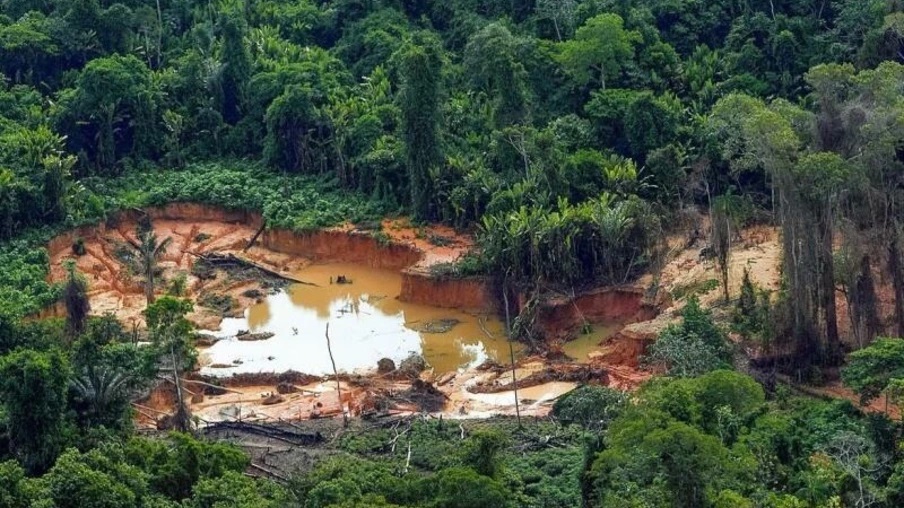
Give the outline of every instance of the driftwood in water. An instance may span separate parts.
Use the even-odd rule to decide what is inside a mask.
[[[229,267],[252,268],[272,277],[290,282],[314,286],[318,285],[296,278],[290,274],[282,273],[262,265],[254,261],[237,256],[231,253],[224,254],[213,252],[197,254],[188,252],[213,267],[229,268]]]
[[[236,335],[236,339],[240,341],[257,341],[266,340],[272,338],[275,334],[271,332],[260,332],[256,333],[240,333]]]

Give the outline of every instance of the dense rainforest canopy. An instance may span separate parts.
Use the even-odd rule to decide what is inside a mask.
[[[427,446],[401,474],[398,453],[375,449],[365,440],[343,442],[344,455],[283,486],[241,476],[248,459],[234,449],[176,434],[166,441],[135,438],[130,423],[128,398],[153,380],[159,359],[190,367],[193,355],[181,320],[187,305],[166,297],[149,307],[153,347],[138,350],[116,320],[86,317],[83,283],[73,269],[66,285],[49,285],[43,242],[62,229],[105,219],[119,210],[179,200],[261,211],[268,225],[302,230],[399,213],[477,231],[481,250],[458,270],[494,274],[501,287],[533,295],[629,281],[658,266],[668,233],[694,228],[691,210],[704,209],[712,219],[708,234],[716,262],[727,271],[734,231],[751,222],[776,223],[782,230],[782,289],[769,297],[746,283],[738,300],[732,327],[756,341],[795,379],[817,378],[857,347],[843,379],[868,401],[883,392],[900,398],[904,366],[898,338],[872,342],[878,334],[904,335],[904,5],[896,0],[216,0],[0,0],[0,460],[0,508],[34,506],[438,506],[899,506],[904,500],[904,465],[899,448],[900,426],[884,417],[860,415],[851,405],[799,399],[730,371],[734,356],[723,331],[694,302],[648,358],[670,374],[631,397],[588,387],[568,397],[557,407],[561,447],[532,450],[510,442],[511,429],[473,433],[463,451],[443,443],[459,429],[416,428]],[[67,305],[68,323],[24,319],[60,299]],[[894,315],[881,315],[875,288],[889,286]],[[522,340],[533,340],[529,316],[519,316],[513,329]],[[145,255],[153,288],[153,247]]]

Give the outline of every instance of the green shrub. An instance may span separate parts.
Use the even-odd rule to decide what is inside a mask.
[[[683,377],[698,376],[710,371],[730,367],[733,362],[733,349],[724,331],[714,323],[710,312],[701,308],[696,297],[692,297],[681,311],[682,323],[670,325],[660,333],[658,338],[650,347],[644,362],[650,365],[664,367],[669,375]]]
[[[589,430],[597,431],[606,428],[611,421],[622,413],[628,401],[627,395],[623,391],[601,386],[586,385],[573,390],[557,400],[553,407],[552,414],[564,424],[574,424],[579,425]]]

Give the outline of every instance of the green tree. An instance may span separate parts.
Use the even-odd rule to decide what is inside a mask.
[[[593,503],[600,506],[652,506],[701,507],[712,505],[712,496],[725,489],[741,488],[751,465],[733,456],[715,437],[707,435],[692,426],[662,417],[655,412],[630,411],[614,423],[608,432],[606,449],[597,456],[589,473],[593,486]]]
[[[69,373],[69,366],[64,355],[56,350],[41,352],[25,349],[20,349],[0,359],[0,399],[5,410],[8,423],[10,449],[30,473],[41,473],[51,466],[60,450],[64,439],[63,430]]]
[[[266,116],[267,134],[265,141],[264,155],[270,164],[291,172],[326,173],[332,167],[330,153],[324,147],[332,141],[332,122],[328,115],[317,105],[316,92],[308,87],[292,86],[274,100],[267,110]]]
[[[186,370],[192,368],[195,360],[194,351],[190,343],[192,325],[184,316],[194,308],[190,301],[165,296],[147,306],[145,313],[150,337],[155,347],[161,354],[169,356],[169,368],[172,374],[172,382],[176,389],[177,395],[177,410],[174,419],[177,430],[186,431],[189,426],[189,411],[182,388],[182,378]]]
[[[141,506],[143,499],[147,494],[147,476],[136,468],[127,464],[120,450],[111,445],[82,454],[71,448],[61,455],[54,466],[41,480],[46,487],[47,497],[51,499],[54,507],[65,508],[75,508],[89,506],[101,508],[123,508],[131,506]]]
[[[573,390],[557,400],[553,407],[552,414],[565,424],[577,424],[591,431],[597,432],[606,428],[612,420],[618,417],[625,409],[628,403],[628,397],[626,393],[612,388],[590,385],[586,385]]]
[[[511,500],[511,493],[500,483],[486,476],[482,476],[467,468],[452,468],[443,470],[422,482],[422,484],[415,489],[420,492],[425,505],[449,508],[506,508],[512,506]]]
[[[229,444],[200,440],[183,433],[172,433],[165,439],[148,439],[135,437],[124,444],[125,461],[148,474],[148,485],[151,491],[177,501],[187,500],[192,497],[193,490],[198,487],[198,501],[223,502],[221,498],[230,492],[221,490],[219,497],[211,489],[218,485],[223,487],[232,486],[245,487],[244,482],[237,482],[231,473],[240,474],[248,467],[250,458],[239,449]],[[225,478],[220,482],[210,482],[201,487],[203,480]]]
[[[661,148],[676,140],[681,123],[682,106],[677,97],[669,94],[657,97],[651,93],[647,92],[638,94],[630,104],[625,112],[625,116],[620,120],[624,123],[625,137],[630,149],[630,155],[641,163],[645,162],[648,154],[655,149]]]
[[[507,443],[507,439],[502,433],[494,431],[477,431],[470,436],[464,444],[463,453],[463,462],[480,474],[488,477],[495,478],[499,475],[501,467],[499,453],[504,448]]]
[[[644,361],[649,364],[664,367],[668,376],[689,377],[699,376],[705,373],[731,366],[732,362],[733,352],[725,332],[714,323],[710,312],[701,308],[697,297],[692,297],[681,311],[682,320],[681,324],[672,324],[660,333],[656,341],[650,347]]]
[[[607,78],[610,82],[620,71],[626,62],[634,56],[634,47],[640,40],[640,34],[634,31],[626,30],[621,16],[611,13],[605,13],[589,19],[577,30],[573,39],[561,43],[560,61],[578,85],[583,86],[596,79],[603,90],[607,87]]]
[[[136,228],[136,240],[128,239],[138,260],[140,272],[144,278],[144,284],[146,301],[149,306],[155,301],[156,280],[159,262],[172,242],[171,236],[159,242],[157,235],[148,219],[148,223],[140,222]]]
[[[516,41],[508,29],[497,22],[485,27],[471,37],[465,49],[463,65],[469,70],[472,82],[478,87],[487,91],[495,96],[493,118],[495,128],[500,129],[509,125],[523,123],[528,115],[527,92],[525,83],[526,72],[516,55]]]
[[[197,482],[193,488],[191,500],[186,505],[191,508],[218,508],[226,506],[237,508],[265,508],[283,506],[279,497],[280,493],[275,483],[256,481],[234,471],[226,471],[222,476],[211,478],[204,478]]]
[[[570,36],[574,28],[577,4],[577,0],[537,0],[536,5],[536,13],[538,17],[551,21],[555,30],[557,39],[560,43],[564,37]]]
[[[219,28],[222,44],[220,58],[223,68],[216,83],[218,92],[215,96],[223,119],[230,125],[236,124],[242,117],[246,99],[246,88],[252,72],[251,57],[245,43],[245,25],[238,13],[224,13],[219,20]]]
[[[133,56],[114,56],[92,60],[79,73],[73,88],[61,91],[57,119],[58,128],[67,135],[70,147],[74,152],[85,151],[87,161],[103,172],[111,174],[121,157],[128,155],[153,155],[159,147],[157,110],[158,102],[158,90],[146,65]]]
[[[839,343],[835,298],[833,241],[844,184],[849,177],[849,166],[838,153],[819,150],[820,146],[834,145],[825,138],[817,143],[810,134],[819,126],[819,117],[784,101],[776,101],[768,106],[758,100],[746,96],[732,95],[719,101],[714,108],[709,127],[722,142],[723,156],[738,170],[763,167],[771,180],[777,217],[782,227],[783,273],[787,294],[782,304],[787,306],[791,322],[782,324],[795,340],[796,358],[799,363],[806,364],[815,360],[830,364],[838,361]],[[806,151],[807,142],[812,142],[814,150],[811,154]]]
[[[411,196],[411,210],[416,217],[422,219],[430,219],[436,216],[431,200],[434,195],[434,177],[442,161],[440,133],[440,98],[442,63],[442,50],[437,40],[422,32],[417,32],[402,50],[400,55],[403,83],[399,96],[402,114],[402,129],[405,146]]]
[[[904,340],[896,338],[879,338],[867,347],[851,354],[848,363],[841,371],[843,383],[860,395],[861,403],[866,404],[878,397],[887,387],[892,380],[898,378],[904,378]]]

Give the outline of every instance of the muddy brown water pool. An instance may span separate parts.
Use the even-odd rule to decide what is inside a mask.
[[[617,333],[623,326],[619,324],[607,324],[593,324],[589,329],[575,338],[563,344],[562,351],[570,357],[579,362],[587,362],[591,352],[599,350],[601,342]]]
[[[507,362],[509,354],[503,323],[492,314],[478,315],[457,310],[401,302],[397,299],[401,286],[400,272],[350,264],[321,264],[309,266],[292,274],[308,284],[296,284],[245,310],[244,317],[224,319],[219,330],[207,332],[222,339],[201,353],[202,374],[224,376],[241,373],[295,371],[317,375],[333,373],[324,332],[328,323],[332,351],[338,370],[346,372],[374,371],[380,358],[391,358],[397,365],[412,353],[421,354],[437,374],[471,368],[489,359]],[[273,333],[273,338],[256,341],[238,341],[235,335],[244,330],[254,333]],[[340,274],[351,282],[343,284],[335,283]]]

